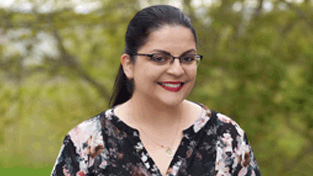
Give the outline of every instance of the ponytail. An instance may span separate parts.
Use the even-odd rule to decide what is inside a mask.
[[[121,104],[125,102],[131,98],[133,91],[134,86],[133,84],[133,80],[129,80],[126,76],[123,69],[122,65],[120,65],[117,76],[116,77],[114,85],[114,91],[110,99],[109,103],[109,107],[113,107],[119,104]]]

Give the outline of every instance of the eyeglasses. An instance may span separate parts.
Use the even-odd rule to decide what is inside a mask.
[[[202,59],[203,59],[203,56],[198,54],[186,54],[182,56],[178,57],[176,57],[166,54],[160,53],[148,54],[137,53],[132,55],[145,56],[150,57],[153,62],[158,65],[166,65],[171,64],[173,63],[175,59],[179,59],[180,63],[183,65],[181,66],[193,67],[197,67]]]

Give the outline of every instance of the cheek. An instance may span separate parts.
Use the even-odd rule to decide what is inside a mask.
[[[158,70],[154,68],[144,67],[143,68],[135,70],[134,75],[135,86],[139,87],[149,87],[153,86],[154,82],[155,84],[157,80],[159,75],[160,75]]]
[[[197,75],[196,71],[192,72],[188,75],[188,77],[190,82],[189,87],[190,85],[190,89],[192,89],[195,83],[196,79],[196,75]]]
[[[197,70],[196,69],[194,70],[190,70],[188,75],[189,79],[194,81],[196,78],[197,74]]]

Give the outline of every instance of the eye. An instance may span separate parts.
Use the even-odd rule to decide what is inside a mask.
[[[153,54],[152,59],[151,57],[152,61],[153,61],[159,64],[163,64],[167,62],[169,58],[169,57],[163,54]]]
[[[196,58],[195,59],[196,55],[187,55],[182,57],[182,62],[186,63],[190,63],[194,62]]]

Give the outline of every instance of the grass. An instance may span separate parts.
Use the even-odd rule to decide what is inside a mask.
[[[51,174],[52,168],[53,167],[46,167],[37,169],[33,168],[15,167],[11,167],[13,168],[0,168],[0,175],[5,176],[22,176],[20,175],[27,176],[49,176]]]

